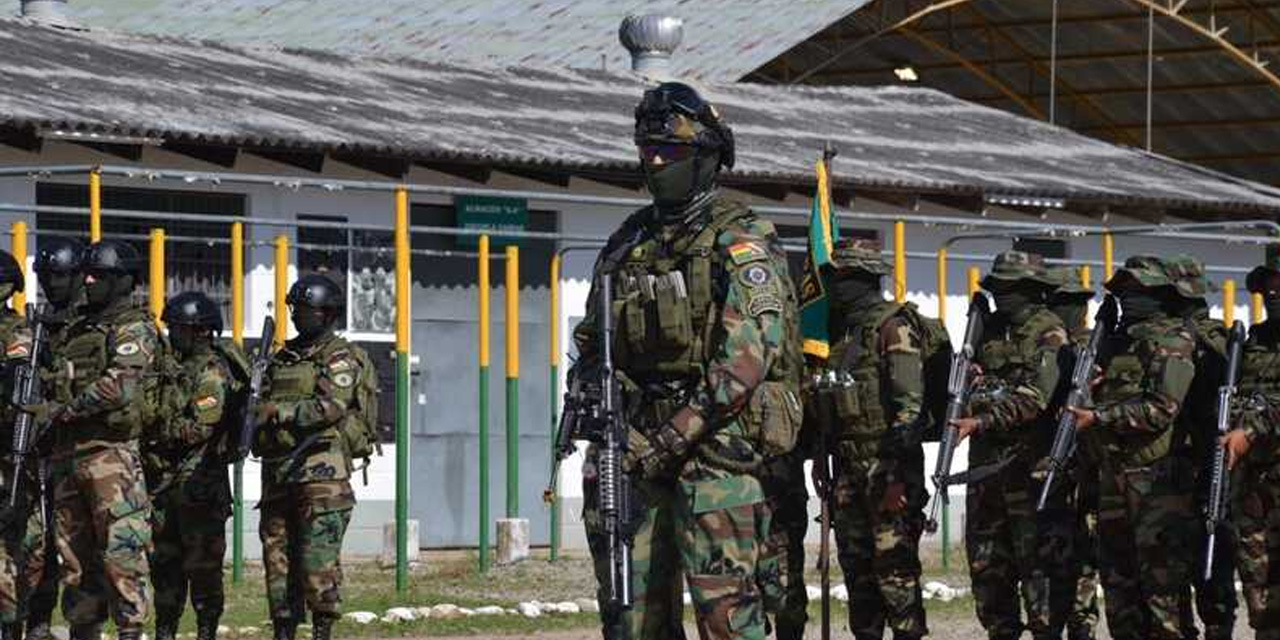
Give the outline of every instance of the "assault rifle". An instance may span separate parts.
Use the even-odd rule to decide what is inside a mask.
[[[930,515],[925,528],[931,533],[937,530],[938,517],[940,506],[949,503],[948,489],[952,481],[950,470],[953,462],[955,451],[959,444],[959,430],[951,423],[962,417],[969,398],[972,384],[972,364],[983,329],[984,322],[991,312],[990,300],[985,292],[979,291],[974,294],[969,307],[964,338],[960,348],[953,357],[947,387],[947,404],[944,421],[942,425],[937,462],[932,479],[935,489]]]
[[[1090,397],[1090,383],[1100,349],[1114,329],[1118,313],[1118,305],[1114,296],[1106,295],[1095,317],[1094,326],[1086,343],[1075,348],[1073,371],[1070,381],[1070,389],[1063,407],[1084,407]],[[1075,414],[1064,409],[1060,414],[1048,460],[1048,470],[1036,507],[1038,512],[1045,509],[1056,477],[1067,465],[1075,452],[1077,434]]]
[[[37,431],[41,426],[36,424],[34,414],[19,410],[15,421],[12,442],[12,470],[4,510],[5,520],[19,528],[26,506],[22,504],[25,494],[22,490],[25,468],[32,455],[34,446],[39,439]],[[22,407],[43,402],[43,392],[39,374],[39,366],[45,340],[45,325],[35,304],[26,304],[26,317],[34,322],[32,344],[28,359],[16,367],[14,374],[14,385],[11,399],[14,406]]]
[[[1207,582],[1212,577],[1217,533],[1220,526],[1225,522],[1227,515],[1226,501],[1229,494],[1229,474],[1226,462],[1226,448],[1215,445],[1211,471],[1211,482],[1205,514],[1205,522],[1208,535],[1205,556],[1205,566],[1203,578]],[[1219,436],[1225,436],[1230,429],[1231,409],[1236,392],[1241,363],[1245,331],[1243,323],[1237,319],[1232,325],[1227,346],[1227,366],[1218,393],[1216,408],[1217,412],[1217,431]]]
[[[564,459],[573,454],[576,449],[574,441],[580,439],[599,441],[599,434],[588,432],[591,428],[599,425],[598,409],[602,401],[600,390],[576,364],[569,372],[569,389],[565,395],[559,423],[556,433],[551,464],[550,480],[542,495],[545,503],[550,504],[555,502],[560,466]]]
[[[256,410],[263,397],[263,385],[266,372],[271,360],[271,349],[275,338],[276,324],[273,316],[268,316],[264,322],[262,335],[252,362],[249,389],[249,397],[245,405],[245,410],[237,445],[236,460],[242,460],[248,456],[254,443],[259,426],[256,415]]]

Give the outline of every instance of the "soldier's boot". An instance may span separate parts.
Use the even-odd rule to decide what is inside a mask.
[[[180,616],[175,616],[166,612],[162,614],[158,612],[155,624],[155,640],[175,640],[180,620]]]
[[[209,613],[203,612],[197,616],[197,623],[196,640],[217,640],[217,636],[220,617],[220,613]]]
[[[128,628],[119,628],[117,634],[117,640],[141,640],[144,631],[139,627],[130,627]]]
[[[298,623],[296,619],[288,618],[275,618],[272,623],[273,625],[273,640],[295,640]]]
[[[15,622],[13,623],[6,623],[0,626],[0,640],[21,640],[22,636],[22,622]]]
[[[313,619],[312,640],[331,640],[332,636],[332,629],[337,616],[327,615],[313,614]]]
[[[53,640],[49,619],[37,620],[33,618],[29,618],[26,626],[25,635],[20,637],[24,640]]]
[[[71,640],[101,640],[102,623],[89,623],[87,624],[73,624],[70,628],[70,636]]]

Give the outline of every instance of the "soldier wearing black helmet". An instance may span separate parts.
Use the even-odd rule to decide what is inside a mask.
[[[5,533],[0,541],[0,624],[0,636],[7,640],[20,638],[25,610],[25,600],[38,584],[42,572],[43,555],[40,543],[45,521],[41,509],[31,507],[39,504],[37,471],[34,465],[27,465],[22,480],[13,479],[10,453],[12,434],[6,430],[0,440],[0,449],[4,454],[0,469],[6,481],[19,481],[26,494],[24,502],[29,508],[28,513],[16,514],[14,526],[26,525],[20,530]],[[21,267],[12,255],[0,251],[0,348],[4,349],[3,364],[0,368],[0,424],[12,425],[17,409],[10,404],[15,367],[29,358],[32,344],[32,335],[26,320],[4,302],[24,289],[24,275]]]
[[[307,274],[295,283],[286,298],[297,335],[275,354],[268,369],[264,403],[256,408],[260,427],[253,450],[263,461],[260,537],[262,541],[268,600],[276,640],[293,640],[297,626],[311,610],[314,640],[328,640],[341,607],[339,555],[355,499],[350,483],[354,458],[367,457],[369,414],[375,414],[376,374],[364,351],[334,333],[334,325],[345,309],[345,294],[337,284],[322,274]],[[305,541],[300,552],[297,541]]]
[[[628,381],[621,400],[629,429],[624,466],[636,491],[633,500],[645,507],[629,525],[635,531],[631,583],[635,606],[624,612],[607,607],[608,563],[596,562],[606,638],[683,638],[680,592],[687,580],[701,634],[708,640],[733,637],[764,637],[766,598],[781,594],[781,557],[766,550],[770,513],[759,477],[767,457],[787,454],[794,446],[800,420],[799,381],[802,367],[795,292],[775,228],[743,205],[720,196],[717,186],[720,171],[734,166],[734,136],[715,108],[690,86],[670,81],[647,90],[635,111],[634,138],[645,183],[654,202],[627,219],[598,256],[585,317],[573,336],[581,356],[569,376],[591,378],[599,365],[598,298],[604,273],[612,276],[616,334],[613,364]],[[584,471],[584,521],[595,558],[604,558],[595,449],[590,449]]]
[[[69,325],[58,350],[69,371],[62,396],[56,394],[44,404],[28,407],[39,419],[48,419],[55,435],[54,458],[69,463],[55,489],[56,523],[64,574],[63,614],[71,624],[71,637],[76,640],[96,640],[110,610],[121,640],[138,640],[150,608],[146,550],[151,541],[150,504],[143,476],[139,439],[146,425],[155,419],[158,378],[153,374],[160,341],[151,313],[133,303],[132,296],[142,261],[130,244],[106,239],[87,247],[81,264],[86,301],[76,319]]]
[[[162,400],[166,417],[145,437],[144,456],[147,479],[154,500],[153,535],[155,545],[151,561],[156,611],[156,640],[174,640],[189,592],[197,623],[196,640],[214,640],[224,606],[223,559],[226,549],[225,522],[231,511],[231,491],[226,470],[223,437],[230,422],[240,418],[236,409],[246,365],[236,348],[216,341],[222,329],[221,311],[215,302],[201,292],[188,291],[168,299],[162,315],[176,362],[163,378]]]
[[[43,303],[39,311],[46,337],[45,358],[40,370],[44,391],[51,400],[63,404],[70,402],[70,379],[66,376],[67,366],[63,351],[66,329],[77,316],[77,308],[83,299],[83,276],[80,268],[85,245],[73,237],[59,236],[44,236],[39,238],[34,267],[40,286]],[[45,529],[41,547],[44,570],[39,584],[30,597],[25,636],[26,640],[52,640],[51,622],[59,591],[59,566],[54,529],[51,525]],[[41,485],[50,495],[40,502],[45,508],[45,522],[54,523],[52,488],[57,484],[60,465],[53,465],[46,457],[40,460]]]

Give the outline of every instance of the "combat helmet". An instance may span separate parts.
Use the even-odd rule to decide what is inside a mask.
[[[116,240],[106,239],[91,244],[85,252],[81,268],[87,272],[105,272],[119,274],[137,275],[141,268],[142,262],[138,252],[130,243]]]
[[[1020,281],[1029,281],[1050,289],[1058,287],[1058,281],[1051,277],[1046,268],[1043,257],[1037,254],[1019,251],[1006,251],[996,256],[992,269],[983,279],[981,283],[982,288],[989,290]]]
[[[718,153],[720,166],[731,169],[735,163],[735,146],[732,130],[724,123],[715,107],[690,85],[679,82],[665,82],[646,91],[635,109],[634,142],[645,153],[646,148],[659,149],[664,145],[689,145],[701,151],[714,151]]]
[[[1166,273],[1176,293],[1182,297],[1191,300],[1204,300],[1208,294],[1212,293],[1215,289],[1212,283],[1207,279],[1203,262],[1189,254],[1179,254],[1163,260]]]
[[[342,310],[345,306],[345,298],[342,288],[330,278],[320,273],[310,273],[302,276],[293,284],[286,298],[286,303],[290,305],[303,305],[326,310]]]
[[[1159,257],[1151,255],[1138,255],[1129,257],[1121,268],[1104,284],[1109,291],[1115,291],[1118,285],[1126,280],[1130,279],[1145,288],[1172,287],[1173,285],[1167,273],[1163,262]]]
[[[1075,267],[1062,266],[1048,269],[1048,276],[1056,282],[1056,287],[1052,293],[1055,298],[1080,299],[1091,299],[1094,295],[1093,290],[1085,286],[1079,269]]]
[[[1264,262],[1250,271],[1246,278],[1246,286],[1248,291],[1252,293],[1265,293],[1266,279],[1273,274],[1280,273],[1280,247],[1269,243],[1265,248]]]
[[[215,335],[221,333],[223,327],[221,313],[216,303],[203,293],[196,291],[187,291],[175,295],[166,302],[161,318],[163,322],[169,325],[184,325],[211,329]]]
[[[54,273],[74,273],[79,270],[83,259],[84,245],[75,238],[63,236],[38,238],[38,248],[34,262],[34,269],[37,274]]]
[[[852,270],[858,270],[877,275],[885,275],[891,272],[889,265],[882,259],[880,242],[861,238],[849,238],[836,241],[831,256],[831,267],[837,271]]]

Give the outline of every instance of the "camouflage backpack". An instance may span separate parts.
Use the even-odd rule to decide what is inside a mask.
[[[923,423],[923,441],[935,441],[939,440],[945,418],[948,399],[947,390],[953,352],[949,335],[940,320],[923,316],[913,304],[907,303],[902,306],[902,312],[911,322],[919,336],[921,343],[922,374],[924,385],[923,401],[920,419]]]
[[[379,386],[377,369],[366,352],[355,344],[349,344],[347,348],[358,363],[359,371],[355,386],[355,405],[339,429],[347,452],[353,460],[361,458],[364,462],[361,468],[367,468],[370,456],[382,454],[378,430],[379,408]]]

